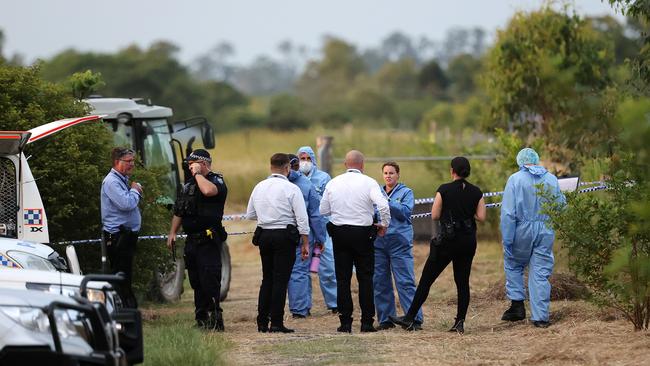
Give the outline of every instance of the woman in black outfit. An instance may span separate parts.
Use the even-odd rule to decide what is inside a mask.
[[[470,174],[470,163],[465,157],[455,157],[451,163],[451,172],[452,182],[441,185],[438,189],[432,208],[432,220],[440,220],[442,233],[454,232],[450,235],[443,235],[440,241],[433,240],[413,301],[406,315],[401,317],[390,317],[393,322],[401,325],[408,330],[414,330],[414,319],[423,304],[428,296],[430,288],[436,279],[449,263],[453,262],[454,279],[457,288],[458,298],[457,313],[454,326],[448,331],[464,333],[464,321],[470,299],[470,293],[469,280],[472,262],[476,249],[476,224],[475,220],[484,221],[486,216],[486,206],[480,189],[465,180]]]

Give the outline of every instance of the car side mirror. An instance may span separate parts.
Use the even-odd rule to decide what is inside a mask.
[[[206,149],[212,149],[216,146],[215,142],[214,131],[212,127],[208,122],[204,122],[202,125],[202,134],[203,144]]]

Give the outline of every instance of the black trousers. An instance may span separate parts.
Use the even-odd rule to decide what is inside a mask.
[[[124,306],[128,308],[137,308],[138,304],[132,288],[133,262],[135,254],[138,237],[138,233],[126,229],[123,229],[113,234],[104,231],[104,237],[107,247],[107,251],[111,272],[115,274],[119,272],[123,272],[125,276],[125,282],[115,285],[116,290],[122,299]]]
[[[260,288],[258,302],[258,315],[257,320],[258,324],[268,324],[269,318],[272,326],[282,326],[287,293],[288,284],[295,260],[296,256],[296,248],[297,242],[296,237],[291,235],[287,229],[263,229],[259,237],[259,247],[262,266],[262,282]]]
[[[354,265],[359,286],[359,301],[361,309],[361,323],[373,324],[375,312],[373,286],[374,264],[374,240],[376,232],[374,226],[358,226],[346,225],[338,226],[328,222],[327,228],[333,242],[335,269],[337,284],[337,305],[342,325],[352,321],[353,307],[351,292],[351,279]]]
[[[222,243],[219,238],[210,238],[204,235],[201,236],[189,234],[184,249],[184,259],[191,287],[194,291],[195,319],[198,321],[207,321],[210,312],[221,312],[220,303],[220,296],[221,274],[222,268],[221,261]]]
[[[407,313],[407,316],[414,320],[417,313],[427,298],[431,287],[437,278],[448,265],[451,261],[453,264],[454,279],[457,289],[457,294],[458,298],[456,319],[461,320],[465,319],[470,299],[470,291],[469,280],[471,271],[471,267],[476,248],[476,233],[457,233],[455,239],[450,241],[445,241],[438,247],[432,246],[426,262],[410,308]]]

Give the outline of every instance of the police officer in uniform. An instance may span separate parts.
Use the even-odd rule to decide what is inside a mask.
[[[184,258],[191,286],[194,291],[195,313],[195,318],[199,327],[210,330],[223,331],[224,327],[222,312],[220,306],[221,254],[223,242],[227,239],[227,234],[221,223],[227,194],[227,188],[222,175],[211,172],[211,156],[206,150],[198,149],[189,154],[186,160],[189,166],[189,171],[192,176],[184,185],[174,205],[174,212],[167,244],[171,248],[181,224],[187,236],[184,252]]]

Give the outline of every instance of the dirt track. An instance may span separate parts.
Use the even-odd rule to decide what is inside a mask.
[[[239,236],[229,240],[233,264],[233,278],[228,298],[223,304],[227,338],[233,343],[227,357],[228,363],[240,365],[391,364],[413,364],[417,365],[446,364],[585,364],[650,365],[650,336],[649,332],[635,333],[630,324],[606,311],[602,311],[582,301],[564,301],[552,303],[552,326],[547,329],[537,329],[529,322],[506,323],[498,320],[507,303],[500,301],[488,300],[484,290],[502,274],[498,248],[494,245],[479,247],[473,270],[471,283],[473,295],[466,323],[466,332],[463,336],[446,332],[452,323],[455,312],[455,289],[449,268],[433,286],[429,299],[424,307],[425,317],[424,331],[414,333],[396,329],[370,334],[358,333],[358,322],[354,322],[353,335],[343,335],[335,331],[339,319],[325,310],[317,280],[314,279],[314,305],[311,318],[297,320],[287,318],[286,325],[297,330],[295,334],[285,335],[256,333],[255,321],[257,297],[261,276],[258,251],[248,242],[248,238]],[[428,250],[425,245],[415,246],[416,270],[418,277]],[[358,309],[358,299],[355,292],[353,299]]]

